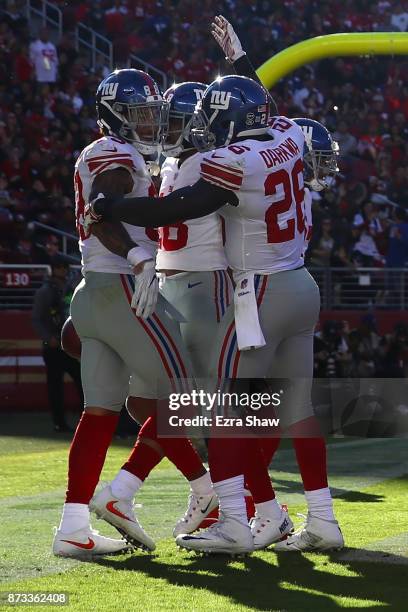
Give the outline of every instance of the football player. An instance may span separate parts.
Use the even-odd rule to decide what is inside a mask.
[[[103,223],[89,232],[83,223],[84,209],[88,202],[100,192],[128,197],[154,195],[154,189],[142,155],[156,153],[165,121],[163,112],[165,105],[157,85],[149,75],[141,71],[127,69],[114,72],[101,82],[97,92],[97,115],[103,136],[84,149],[77,161],[75,172],[76,211],[84,278],[75,291],[71,306],[71,317],[81,340],[81,369],[85,398],[85,408],[72,443],[69,456],[68,487],[62,518],[53,543],[53,550],[56,555],[81,557],[120,552],[130,548],[125,541],[102,537],[91,528],[89,521],[89,504],[99,478],[108,448],[116,427],[120,411],[128,392],[131,373],[130,395],[144,406],[146,414],[154,412],[161,382],[167,388],[185,389],[191,371],[176,321],[167,314],[167,303],[158,294],[155,270],[156,232],[117,223]],[[166,454],[180,467],[178,460],[181,453],[188,473],[194,478],[208,481],[209,477],[197,454],[186,439],[177,439],[163,452],[163,445],[158,445],[154,417],[148,417],[139,435],[138,442],[130,457],[134,471],[121,470],[117,482],[106,488],[92,501],[92,510],[111,523],[135,545],[152,550],[156,545],[137,522],[127,490],[140,486],[148,472]],[[136,455],[144,454],[144,459],[138,463]]]
[[[277,545],[278,550],[306,550],[324,548],[332,544],[333,539],[339,547],[343,541],[338,532],[333,511],[333,504],[327,481],[326,446],[323,437],[318,436],[293,438],[293,442],[304,486],[306,499],[308,506],[308,519],[306,525],[292,538]],[[338,145],[334,142],[325,127],[315,121],[304,118],[294,121],[300,126],[305,136],[304,160],[305,164],[305,182],[313,191],[319,191],[329,186],[333,176],[338,170],[337,165]],[[223,16],[219,15],[214,20],[212,27],[213,36],[224,52],[227,60],[236,68],[245,69],[248,76],[258,79],[233,27]],[[256,546],[265,545],[270,539],[271,523],[265,520],[263,515],[268,504],[263,504],[251,522]],[[310,238],[312,222],[311,206],[312,200],[310,191],[306,187],[304,201],[305,251]],[[263,453],[268,466],[279,444],[279,438],[270,438],[262,441]],[[265,497],[267,490],[259,478],[255,479],[255,473],[252,469],[252,477],[254,481],[250,484],[254,490],[255,497]],[[271,117],[272,126],[276,124],[276,118]],[[308,426],[313,428],[312,421],[308,420]],[[249,473],[246,480],[252,480]]]
[[[162,288],[162,293],[180,312],[186,321],[180,325],[186,346],[189,351],[196,376],[207,377],[209,372],[208,355],[219,324],[232,300],[233,291],[232,282],[227,272],[228,264],[224,253],[222,219],[216,212],[204,217],[159,228],[159,244],[156,267],[165,279]],[[163,147],[163,154],[167,157],[161,168],[161,178],[160,197],[198,181],[200,173],[201,154],[197,152],[190,141],[190,130],[195,106],[202,96],[207,86],[196,82],[188,82],[174,85],[165,92],[164,98],[169,104],[169,127]]]
[[[121,200],[101,199],[94,201],[87,211],[87,223],[105,219],[116,219],[148,227],[173,223],[177,220],[204,216],[221,208],[226,222],[226,252],[237,286],[234,297],[235,318],[222,341],[218,366],[224,378],[261,378],[274,376],[305,379],[303,399],[297,399],[303,420],[309,416],[311,407],[306,387],[311,378],[313,362],[313,331],[318,316],[320,300],[317,286],[303,266],[304,230],[303,209],[303,161],[304,135],[299,127],[289,119],[280,117],[269,127],[269,99],[263,87],[249,78],[228,75],[217,80],[208,87],[195,113],[195,127],[192,131],[193,142],[200,151],[212,151],[205,155],[201,163],[201,179],[193,185],[179,189],[147,207],[148,199]],[[254,548],[252,535],[247,524],[243,494],[244,452],[245,441],[210,439],[209,458],[214,487],[220,500],[220,521],[210,529],[197,535],[178,536],[176,542],[186,548],[219,552],[249,552]]]
[[[183,317],[180,327],[184,342],[192,362],[195,376],[206,379],[210,373],[208,356],[211,352],[214,340],[233,295],[233,286],[227,271],[227,263],[224,251],[221,219],[217,212],[202,218],[159,228],[159,248],[157,254],[156,266],[163,280],[161,292]],[[169,126],[162,149],[166,159],[162,166],[160,196],[162,197],[175,190],[195,182],[199,178],[201,155],[190,143],[190,131],[194,109],[206,88],[204,84],[197,82],[188,82],[173,85],[163,95],[169,106]],[[181,533],[192,533],[219,504],[209,481],[206,490],[197,491],[197,479],[190,479],[191,488],[187,510],[175,527],[173,533],[175,537]],[[134,474],[146,451],[144,446],[128,460],[124,470]],[[117,485],[120,478],[130,480],[127,475],[122,473],[114,481]],[[127,482],[128,496],[137,492]],[[202,473],[199,482],[205,485]]]
[[[162,287],[162,292],[184,317],[180,325],[183,338],[192,361],[195,375],[200,378],[209,377],[210,363],[208,356],[211,352],[215,337],[221,333],[226,321],[224,315],[229,306],[233,291],[231,280],[226,271],[227,264],[224,251],[220,216],[215,213],[202,218],[159,228],[160,244],[157,256],[157,267],[166,281]],[[161,169],[162,180],[160,192],[161,197],[181,187],[188,185],[199,179],[201,156],[190,142],[190,130],[194,109],[206,86],[196,82],[188,82],[172,86],[163,96],[169,103],[169,127],[162,151],[167,158]],[[262,516],[262,526],[255,521],[252,528],[257,534],[255,545],[259,547],[260,531],[263,545],[275,542],[290,531],[293,525],[286,513],[274,499],[274,492],[267,472],[260,469],[262,455],[254,449],[248,456],[248,482],[254,491],[258,517]],[[218,499],[210,497],[211,490],[205,495],[198,496],[191,491],[187,511],[173,531],[174,535],[192,532],[199,526],[208,510],[213,510],[218,504]],[[253,501],[246,490],[247,516],[253,516]],[[239,70],[251,70],[252,66],[240,62]]]
[[[224,315],[229,306],[234,289],[229,276],[226,271],[227,265],[223,244],[222,219],[216,212],[200,219],[194,219],[159,229],[160,243],[157,258],[157,267],[165,277],[166,281],[162,288],[163,294],[181,313],[185,319],[181,324],[181,331],[192,361],[195,375],[200,378],[207,378],[211,371],[211,363],[207,356],[211,354],[215,338],[226,333],[221,330],[230,324]],[[200,176],[200,163],[203,156],[192,146],[190,133],[194,109],[206,88],[203,84],[193,82],[174,85],[165,92],[164,97],[169,103],[169,127],[163,147],[163,153],[167,158],[161,169],[162,181],[160,191],[161,197],[197,181]],[[287,514],[275,500],[275,495],[266,470],[260,470],[260,464],[263,459],[258,449],[253,448],[248,456],[247,485],[254,490],[258,519],[253,521],[253,531],[255,535],[255,546],[271,544],[289,533],[293,525]],[[192,532],[199,524],[200,503],[193,496],[184,518],[175,526],[174,535]],[[235,67],[237,72],[253,70],[252,65],[241,61]],[[251,517],[253,510],[252,500],[247,495],[246,500]]]

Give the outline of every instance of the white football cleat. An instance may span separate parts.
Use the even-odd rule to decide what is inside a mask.
[[[281,508],[281,516],[277,519],[273,519],[261,516],[256,513],[254,517],[249,522],[254,541],[254,549],[258,550],[266,548],[273,543],[277,542],[289,534],[293,529],[293,523],[287,511]]]
[[[176,537],[181,534],[190,534],[198,528],[202,522],[218,505],[218,498],[215,492],[208,495],[201,496],[197,496],[193,493],[190,494],[188,500],[188,506],[184,515],[176,524],[173,530],[173,536]]]
[[[329,521],[314,517],[308,513],[306,523],[292,535],[275,545],[274,551],[278,552],[285,551],[299,551],[303,552],[318,551],[339,550],[344,547],[344,541],[343,536],[337,521]]]
[[[234,555],[252,553],[254,549],[253,538],[249,525],[242,523],[235,518],[222,516],[219,520],[207,529],[200,531],[196,534],[191,535],[187,534],[181,534],[176,537],[176,544],[180,547],[198,552],[224,554]]]
[[[153,551],[156,547],[155,543],[152,539],[143,529],[134,513],[133,505],[130,501],[119,499],[112,494],[111,486],[107,485],[97,494],[92,499],[89,505],[90,510],[94,512],[98,518],[101,518],[116,528],[126,541],[136,548],[141,548],[145,550]]]
[[[101,535],[90,526],[86,527],[71,533],[63,533],[58,529],[56,531],[53,543],[53,554],[57,556],[78,558],[79,559],[91,559],[93,556],[118,554],[132,551],[134,549],[123,539],[115,539],[106,537]]]

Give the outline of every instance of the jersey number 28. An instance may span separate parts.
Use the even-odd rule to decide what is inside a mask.
[[[268,243],[280,243],[290,241],[294,239],[296,230],[300,234],[304,232],[305,228],[304,216],[302,207],[304,200],[303,173],[303,163],[301,159],[298,159],[290,173],[286,169],[281,169],[268,175],[265,181],[265,196],[275,196],[278,186],[282,185],[283,197],[279,200],[273,203],[266,211],[265,216],[265,220],[267,227],[267,233]],[[286,227],[281,228],[278,221],[280,215],[289,211],[294,200],[296,204],[296,212],[293,218],[289,218],[286,223]]]

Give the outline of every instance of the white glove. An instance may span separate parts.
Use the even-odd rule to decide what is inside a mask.
[[[90,234],[92,224],[97,223],[101,220],[101,216],[95,213],[93,207],[94,203],[98,200],[105,197],[103,193],[99,193],[98,196],[86,205],[83,217],[84,218],[80,221],[82,225],[86,235]]]
[[[221,15],[217,15],[211,25],[211,31],[214,38],[225,54],[227,60],[231,63],[233,63],[246,54],[244,53],[241,43],[233,27],[227,19]]]
[[[131,303],[131,307],[136,310],[136,316],[146,319],[150,317],[154,313],[157,301],[159,290],[159,282],[156,273],[154,260],[150,259],[144,263],[142,271],[135,275],[135,288]]]

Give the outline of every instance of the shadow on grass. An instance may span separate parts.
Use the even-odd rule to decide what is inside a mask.
[[[340,490],[335,488],[331,488],[332,494],[336,499],[340,499],[347,502],[357,502],[374,503],[378,503],[386,501],[385,495],[379,495],[372,493],[367,493],[358,491],[354,491]]]
[[[54,442],[65,441],[71,441],[73,436],[73,432],[54,432],[52,421],[50,414],[46,412],[42,413],[20,412],[6,412],[0,414],[0,435],[6,437],[27,437]],[[114,443],[123,446],[129,447],[133,445],[139,428],[124,411],[120,419]],[[72,429],[74,431],[81,415],[78,413],[68,413],[67,417],[67,421]]]
[[[385,501],[385,496],[357,491],[350,491],[346,489],[342,489],[331,486],[330,488],[333,497],[349,502],[359,502],[374,503]],[[303,494],[303,488],[301,482],[279,478],[274,476],[273,471],[273,463],[270,468],[272,475],[273,484],[279,486],[279,494],[281,497],[285,495],[285,493],[290,494],[298,493],[299,494]]]
[[[322,610],[327,611],[339,609],[339,604],[334,601],[333,597],[343,597],[374,601],[379,601],[378,605],[370,606],[370,610],[379,610],[386,606],[391,606],[393,610],[405,610],[404,584],[406,580],[406,568],[395,563],[371,563],[350,560],[346,562],[340,560],[340,552],[328,555],[328,561],[340,564],[356,574],[352,576],[346,576],[331,572],[322,571],[322,564],[317,570],[312,555],[305,556],[294,553],[282,553],[276,556],[277,564],[271,564],[267,561],[254,555],[244,560],[232,560],[224,556],[213,556],[209,557],[191,556],[184,551],[179,554],[184,556],[183,562],[179,562],[175,552],[174,563],[164,563],[157,557],[132,556],[125,560],[101,559],[98,564],[105,567],[142,573],[149,577],[167,581],[168,585],[191,587],[226,597],[235,603],[257,610]]]

